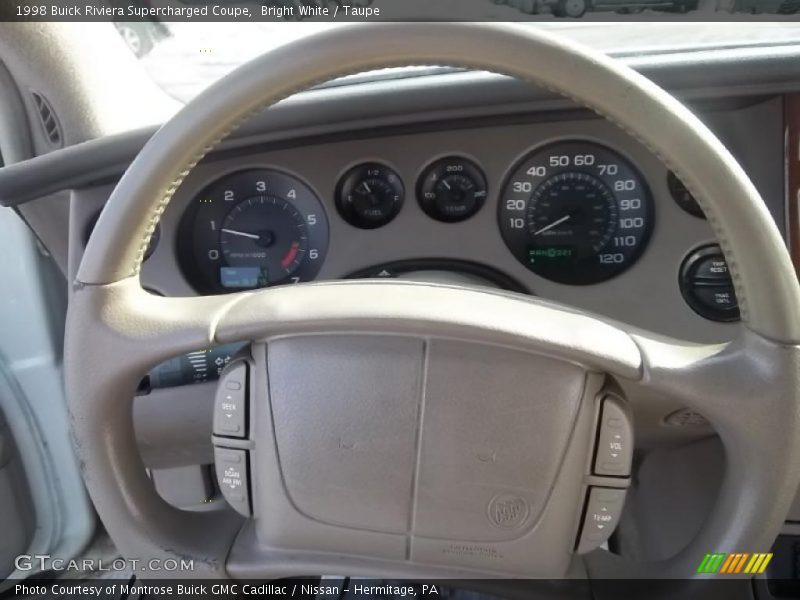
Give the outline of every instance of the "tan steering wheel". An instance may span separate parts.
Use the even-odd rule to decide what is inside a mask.
[[[729,152],[692,113],[656,85],[615,61],[537,28],[472,24],[375,24],[342,28],[284,46],[241,67],[199,95],[154,135],[118,183],[91,237],[73,288],[67,323],[66,373],[75,442],[92,500],[111,537],[126,557],[193,558],[197,577],[272,576],[313,571],[367,575],[447,576],[504,575],[560,577],[572,556],[586,472],[569,475],[552,466],[560,496],[546,497],[528,531],[529,552],[549,548],[548,560],[524,559],[507,544],[493,561],[452,562],[445,553],[372,552],[384,542],[337,545],[314,529],[293,530],[274,516],[277,505],[259,500],[280,493],[264,483],[275,453],[268,421],[275,418],[276,385],[287,377],[278,358],[288,347],[294,351],[346,335],[353,356],[367,358],[375,338],[417,340],[431,352],[457,343],[479,348],[489,358],[512,352],[522,374],[529,370],[576,415],[571,440],[556,457],[566,470],[590,444],[587,390],[599,393],[607,378],[635,381],[673,397],[704,414],[716,428],[726,449],[727,467],[718,500],[695,539],[675,557],[657,564],[635,564],[600,550],[589,563],[601,575],[691,576],[706,551],[767,551],[778,532],[800,481],[800,291],[784,243],[759,194]],[[553,89],[613,121],[652,150],[686,184],[704,209],[730,267],[744,321],[736,340],[726,345],[703,346],[669,339],[531,297],[456,287],[382,281],[316,283],[215,297],[162,298],[141,290],[138,273],[151,233],[184,177],[212,148],[252,114],[310,86],[344,75],[385,67],[433,64],[494,71]],[[233,341],[253,341],[251,400],[259,421],[250,440],[255,520],[243,520],[230,512],[190,513],[177,510],[160,499],[146,475],[135,442],[130,409],[136,385],[147,369],[174,355]],[[413,545],[418,542],[413,531],[396,534]],[[581,382],[583,393],[574,394],[573,382]],[[394,391],[376,389],[376,397]]]

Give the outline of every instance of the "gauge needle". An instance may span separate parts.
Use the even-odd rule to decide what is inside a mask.
[[[371,190],[366,181],[363,182],[363,187],[364,187],[367,193],[371,193]]]
[[[253,234],[248,233],[230,229],[222,228],[221,231],[229,234],[248,238],[257,240],[261,238],[259,235]]]
[[[451,186],[447,183],[446,179],[443,179],[442,182],[445,187],[449,190],[451,189]]]
[[[573,215],[569,214],[565,216],[536,231],[532,234],[535,236],[545,232],[569,220]]]

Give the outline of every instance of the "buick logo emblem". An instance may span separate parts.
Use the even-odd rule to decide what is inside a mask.
[[[515,529],[521,527],[525,522],[529,514],[529,507],[527,501],[523,498],[519,496],[507,494],[503,494],[494,497],[489,504],[488,509],[488,516],[493,525],[499,528],[506,529]]]

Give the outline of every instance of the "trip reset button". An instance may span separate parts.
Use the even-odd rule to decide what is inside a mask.
[[[716,321],[727,322],[739,320],[740,314],[732,280],[727,263],[719,246],[711,245],[694,250],[683,262],[680,273],[680,289],[685,300],[694,311],[705,318]]]

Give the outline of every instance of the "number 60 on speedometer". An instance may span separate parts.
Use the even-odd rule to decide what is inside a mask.
[[[600,282],[615,276],[631,266],[639,256],[647,243],[654,221],[652,198],[644,179],[631,163],[614,151],[598,144],[580,141],[568,141],[548,145],[531,152],[513,168],[501,192],[498,210],[499,226],[505,242],[516,258],[535,274],[560,283],[580,285]]]

